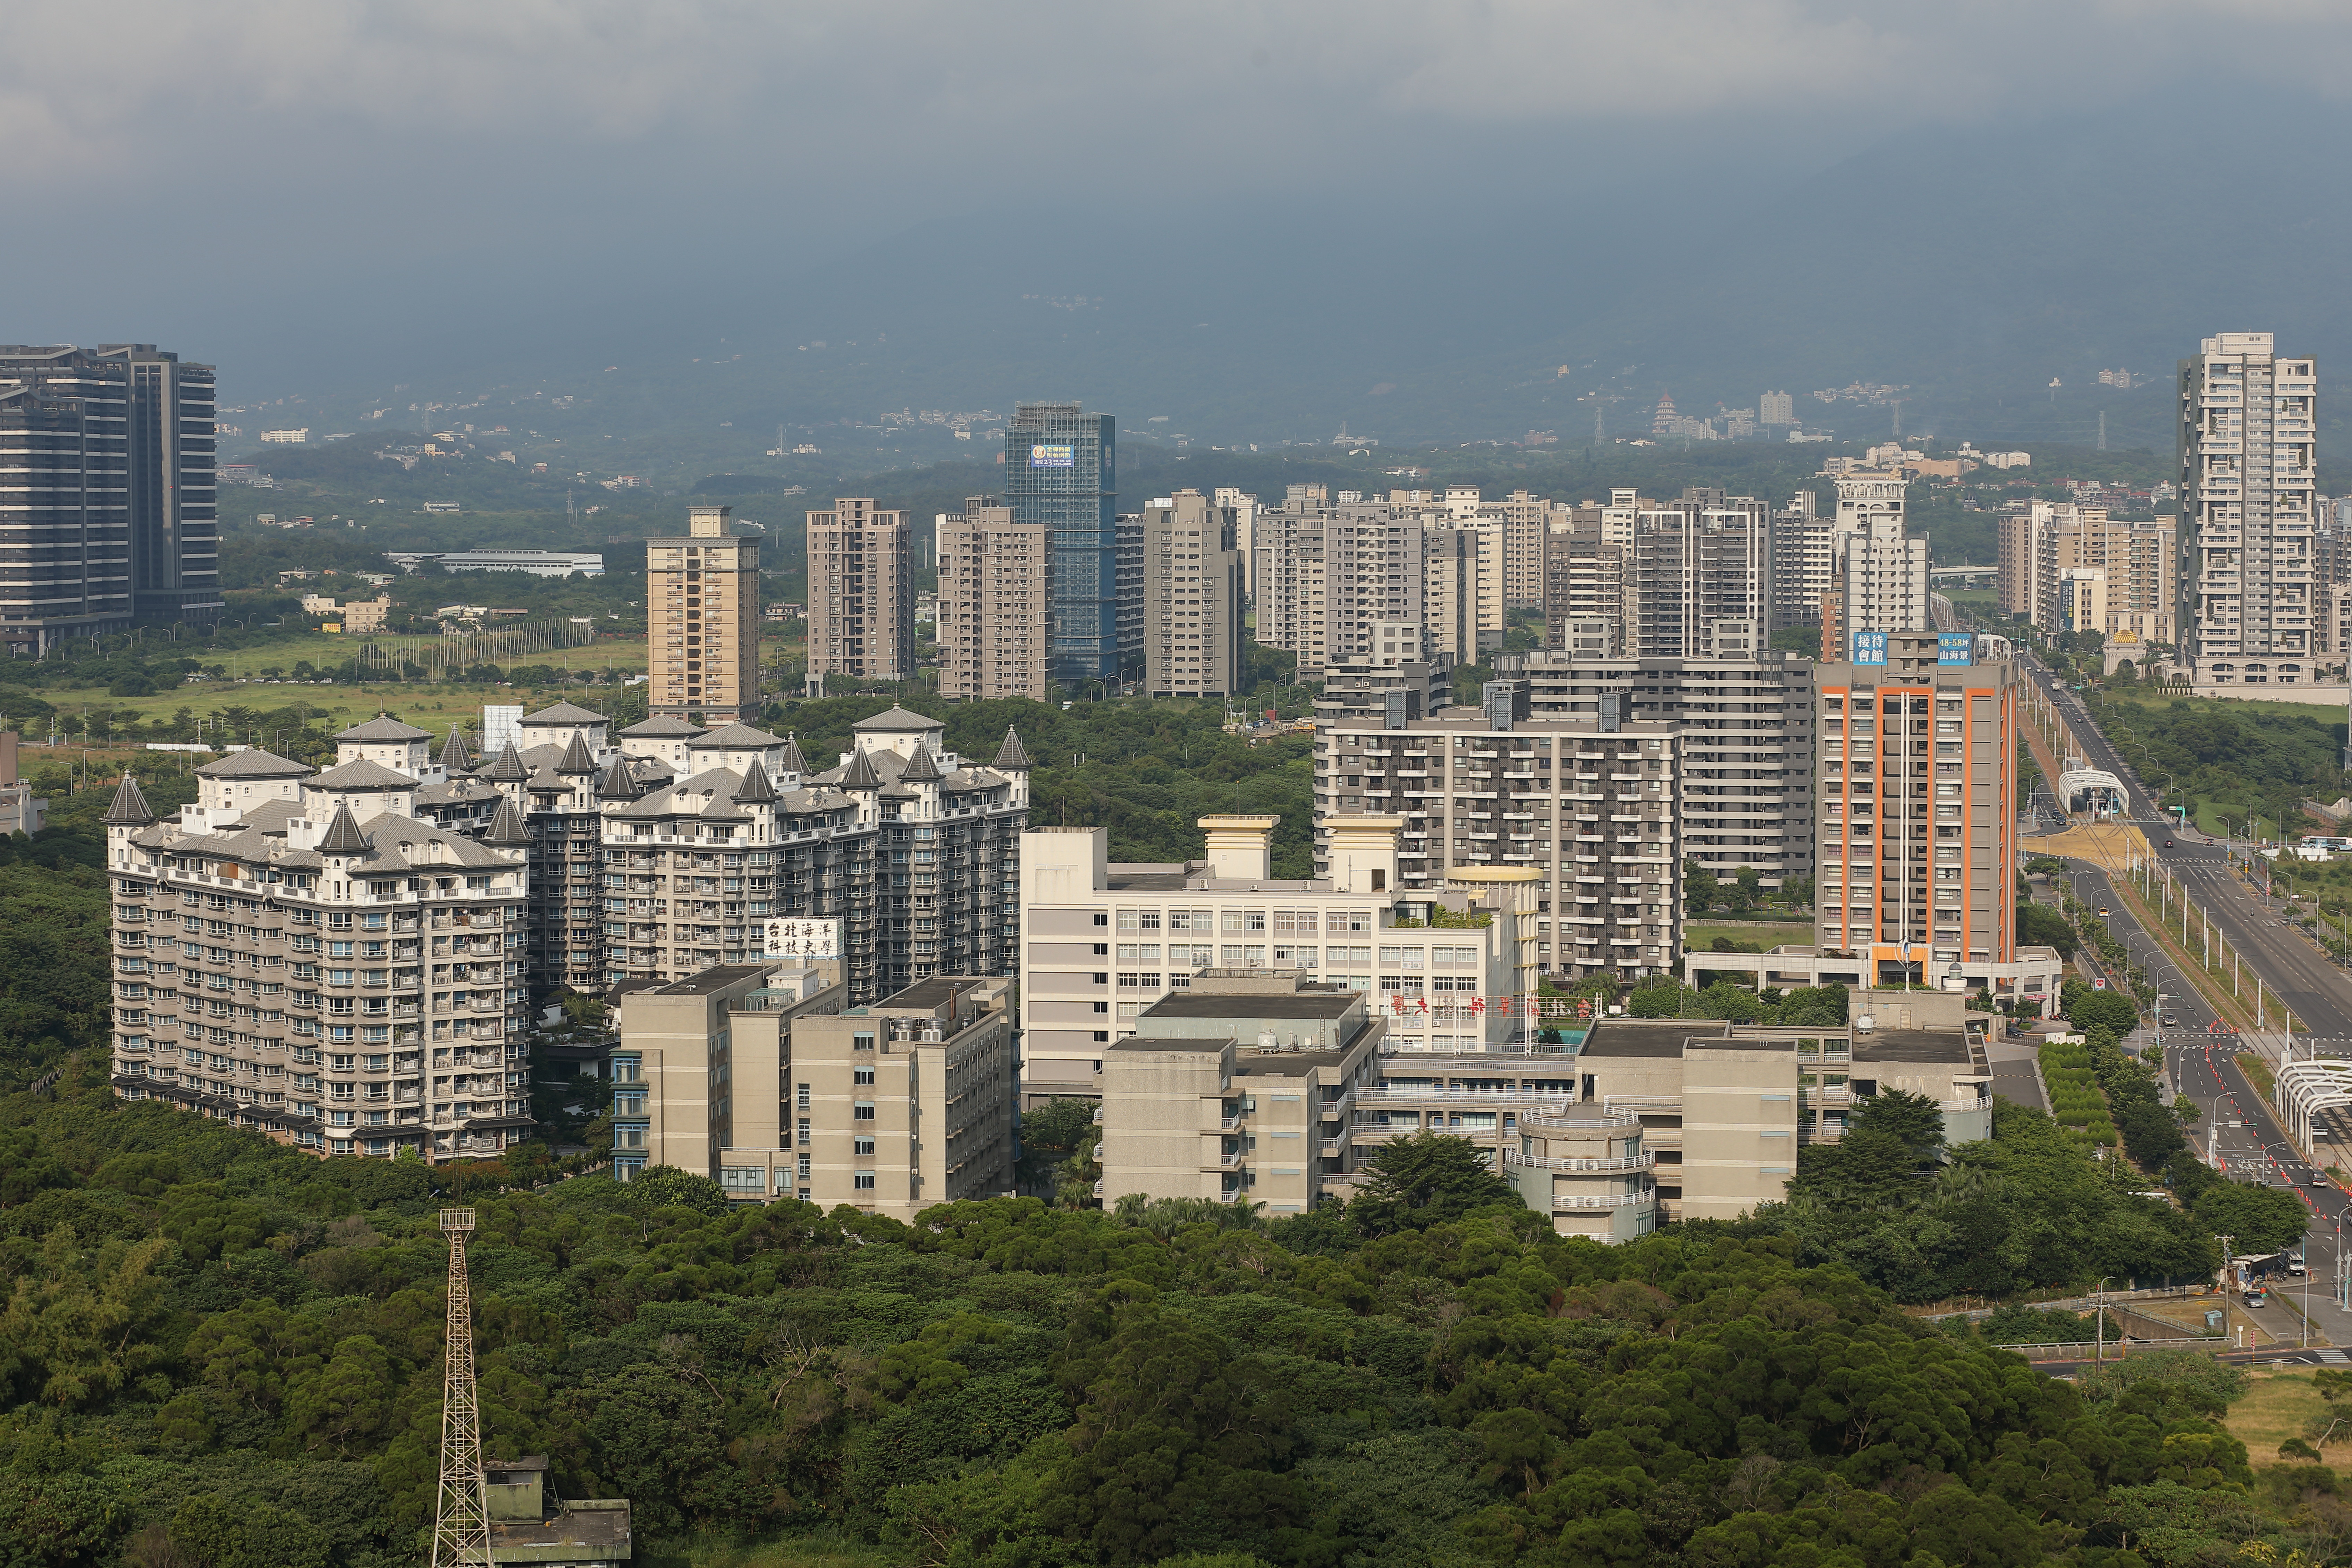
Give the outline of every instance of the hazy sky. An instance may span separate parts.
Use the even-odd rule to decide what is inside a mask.
[[[1348,0],[1343,4],[774,4],[580,0],[126,0],[102,6],[18,3],[0,58],[0,265],[9,284],[0,340],[156,338],[197,357],[285,365],[330,352],[329,336],[415,346],[485,321],[779,279],[918,221],[987,214],[1020,202],[1164,211],[1202,224],[1287,197],[1360,207],[1368,221],[1505,232],[1525,203],[1667,179],[1714,191],[1797,176],[1919,126],[2006,122],[2251,85],[2296,99],[2338,95],[2352,73],[2352,7],[2313,0],[1877,0],[1870,5],[1671,0]]]

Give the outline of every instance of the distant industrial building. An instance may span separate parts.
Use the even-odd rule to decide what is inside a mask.
[[[597,576],[605,571],[602,552],[575,552],[536,550],[482,549],[444,552],[385,552],[384,559],[407,573],[431,562],[446,571],[520,572],[541,577]],[[426,503],[429,511],[441,503]]]

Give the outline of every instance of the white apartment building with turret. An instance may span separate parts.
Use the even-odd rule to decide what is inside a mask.
[[[326,1154],[419,1153],[428,1158],[491,1154],[530,1135],[530,1067],[523,1035],[529,993],[523,976],[528,866],[514,841],[522,825],[509,804],[482,842],[411,816],[416,780],[361,756],[321,774],[267,752],[245,752],[199,768],[200,798],[173,819],[158,818],[127,775],[106,815],[114,975],[112,1082],[126,1100],[160,1100]]]

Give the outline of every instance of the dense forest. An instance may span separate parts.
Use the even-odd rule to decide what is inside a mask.
[[[2079,1384],[2047,1378],[1969,1327],[1924,1323],[1832,1255],[1837,1226],[1769,1213],[1742,1226],[1685,1226],[1616,1249],[1558,1237],[1447,1138],[1416,1140],[1349,1205],[1268,1224],[1245,1206],[1167,1203],[1059,1211],[1031,1198],[940,1206],[909,1225],[793,1203],[731,1208],[709,1181],[665,1169],[626,1188],[598,1175],[506,1192],[524,1173],[310,1158],[161,1106],[114,1106],[96,1079],[70,1069],[53,1100],[0,1099],[0,1552],[12,1565],[320,1565],[415,1563],[432,1505],[446,1258],[434,1211],[451,1195],[478,1211],[471,1258],[487,1449],[550,1454],[562,1496],[629,1498],[643,1542],[808,1536],[890,1564],[1365,1568],[1484,1564],[2131,1564],[2336,1559],[2351,1537],[2336,1477],[2318,1463],[2260,1464],[2218,1425],[2237,1375],[2202,1357],[2140,1357]],[[1787,1207],[1862,1215],[1918,1204],[1923,1235],[1986,1187],[2032,1188],[2056,1162],[2089,1164],[2034,1112],[2004,1110],[1997,1140],[1938,1166],[1940,1132],[1901,1099]],[[2026,1215],[2038,1258],[2070,1278],[2126,1264],[2133,1237],[2103,1240],[2092,1194],[2067,1191]]]

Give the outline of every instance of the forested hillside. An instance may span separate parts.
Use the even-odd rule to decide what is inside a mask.
[[[472,1255],[487,1447],[550,1454],[562,1496],[629,1498],[643,1542],[824,1533],[887,1564],[1129,1565],[1217,1552],[1219,1568],[1620,1563],[1897,1565],[2256,1562],[2331,1546],[2336,1479],[2320,1465],[2258,1466],[2217,1424],[2236,1376],[2202,1357],[2143,1359],[2085,1386],[2051,1380],[1976,1336],[1928,1327],[1795,1237],[1695,1226],[1615,1249],[1568,1239],[1489,1188],[1402,1184],[1350,1209],[1272,1226],[1231,1205],[1119,1205],[1114,1213],[1053,1211],[1031,1199],[941,1206],[912,1226],[791,1203],[730,1211],[711,1183],[670,1173],[629,1188],[588,1176],[540,1191],[462,1193],[480,1216]],[[444,1269],[435,1184],[484,1179],[409,1163],[320,1162],[159,1106],[116,1107],[70,1072],[58,1101],[0,1100],[0,1543],[9,1564],[387,1565],[418,1561],[436,1468]]]

